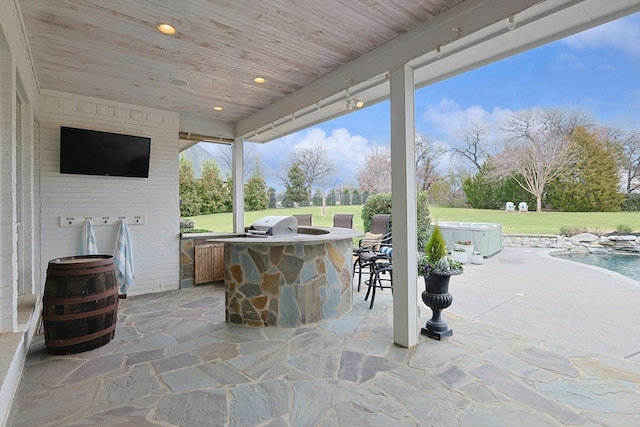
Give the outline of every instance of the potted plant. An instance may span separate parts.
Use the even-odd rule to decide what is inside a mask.
[[[483,255],[478,251],[473,251],[472,255],[471,256],[471,263],[474,264],[482,264],[483,262]]]
[[[454,250],[460,249],[465,251],[467,258],[467,262],[470,262],[472,253],[474,250],[474,245],[472,241],[468,240],[458,240],[454,245]]]
[[[421,329],[421,333],[431,338],[441,340],[452,335],[452,331],[442,319],[441,312],[451,305],[453,299],[449,291],[449,284],[450,276],[463,273],[462,263],[448,257],[448,252],[445,240],[438,225],[433,228],[430,238],[425,247],[425,254],[418,260],[418,275],[424,277],[425,283],[425,290],[422,294],[422,300],[433,312],[432,318],[428,321],[425,327]]]
[[[463,248],[454,248],[454,249],[451,254],[451,259],[458,261],[463,264],[469,262],[469,257],[466,250]]]

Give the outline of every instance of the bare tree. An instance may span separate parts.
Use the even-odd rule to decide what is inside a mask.
[[[457,132],[455,136],[458,143],[453,149],[454,154],[469,161],[476,169],[476,171],[480,171],[481,167],[488,155],[487,151],[483,146],[487,145],[487,141],[490,131],[489,126],[481,120],[473,123],[468,127]]]
[[[304,175],[309,195],[313,194],[312,190],[314,183],[320,182],[322,187],[322,191],[324,195],[324,185],[326,181],[336,170],[334,165],[323,148],[322,141],[317,140],[312,146],[300,147],[293,152],[291,156],[291,164],[297,164]]]
[[[356,175],[359,188],[376,192],[387,192],[391,191],[391,154],[389,145],[384,145],[374,144],[370,151],[366,155],[364,163],[359,168]],[[446,151],[444,147],[429,140],[426,136],[420,135],[416,135],[415,143],[416,145],[416,184],[419,189],[424,190],[428,190],[434,182],[441,178],[436,170],[442,157]]]
[[[425,136],[417,134],[415,139],[416,147],[416,173],[417,185],[420,190],[428,190],[435,181],[441,177],[437,172],[436,169],[439,164],[440,160],[445,153],[444,147],[431,141]]]
[[[442,177],[433,183],[429,193],[430,197],[434,203],[445,206],[456,207],[464,207],[466,204],[466,197],[463,188],[464,179],[468,177],[465,170],[454,170],[453,168],[449,168]]]
[[[367,190],[378,193],[391,191],[391,158],[390,147],[387,145],[383,145],[374,144],[370,151],[366,154],[364,163],[359,168],[356,175],[357,182],[360,189]]]
[[[260,162],[259,156],[254,146],[249,144],[244,144],[243,151],[243,179],[245,183],[254,171],[254,166]],[[219,163],[223,166],[225,171],[231,171],[233,166],[232,155],[232,145],[220,144],[216,151],[215,156]]]
[[[571,141],[570,137],[578,125],[589,127],[587,116],[577,113],[568,114],[555,110],[523,110],[512,115],[502,126],[504,149],[495,159],[498,173],[513,177],[521,187],[536,197],[536,210],[540,213],[542,206],[541,200],[547,184],[556,178],[574,163],[580,154],[579,147]]]
[[[614,144],[618,152],[618,164],[624,174],[625,182],[625,189],[626,193],[631,193],[640,190],[640,129],[632,129],[624,130],[618,127],[608,126],[599,130],[610,143]]]
[[[325,200],[324,193],[326,182],[336,170],[335,166],[322,146],[322,141],[318,139],[310,146],[300,147],[291,154],[290,164],[297,164],[305,179],[305,183],[310,201],[313,194],[313,185],[319,182],[322,193],[322,211],[324,214],[325,204]]]

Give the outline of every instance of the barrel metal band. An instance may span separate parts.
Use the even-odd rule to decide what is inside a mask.
[[[90,311],[87,311],[80,313],[58,315],[54,314],[47,314],[43,313],[42,319],[48,321],[65,321],[83,319],[92,317],[107,313],[112,311],[117,313],[117,304]]]
[[[92,294],[79,297],[63,298],[65,297],[55,297],[43,296],[43,305],[60,305],[75,304],[98,300],[117,294],[118,288],[112,288],[107,291],[97,294]]]
[[[45,345],[48,347],[61,347],[70,346],[83,343],[89,341],[99,338],[110,333],[114,331],[116,327],[116,324],[115,324],[98,332],[78,337],[73,338],[61,339],[45,339]]]
[[[80,277],[103,273],[111,270],[115,271],[113,263],[107,265],[101,266],[92,267],[88,266],[82,266],[82,268],[69,268],[65,269],[57,268],[53,269],[49,268],[47,270],[47,276],[52,278],[58,276],[56,277],[69,276],[80,276]]]

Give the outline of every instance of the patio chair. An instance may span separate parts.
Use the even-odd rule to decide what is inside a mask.
[[[293,216],[297,219],[299,227],[300,226],[312,226],[312,214],[294,214]]]
[[[353,220],[354,214],[339,213],[335,213],[333,217],[333,227],[346,228],[353,228]]]
[[[361,288],[362,278],[362,274],[371,274],[371,266],[377,256],[376,253],[380,245],[385,244],[391,244],[392,238],[390,230],[390,221],[391,215],[387,214],[375,214],[372,218],[371,230],[358,242],[358,246],[353,249],[353,254],[355,258],[353,269],[354,278],[358,273],[358,284],[357,291],[359,292]]]
[[[393,293],[393,265],[392,261],[393,255],[393,249],[391,245],[384,245],[379,248],[371,265],[369,280],[365,281],[365,284],[368,288],[364,300],[367,301],[371,293],[370,309],[373,308],[377,287],[381,290],[390,288]]]
[[[386,234],[390,232],[390,228],[391,214],[374,214],[372,218],[371,227],[370,232],[377,234]]]
[[[515,207],[513,202],[507,202],[505,206],[506,213],[507,212],[513,212],[515,211]]]
[[[527,212],[528,210],[528,206],[526,202],[520,202],[518,206],[519,213],[520,212]]]

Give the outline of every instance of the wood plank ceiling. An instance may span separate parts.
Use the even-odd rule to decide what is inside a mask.
[[[187,115],[236,123],[387,42],[459,4],[462,0],[179,0],[18,0],[25,24],[40,88],[67,92],[174,111]],[[157,23],[171,23],[178,32],[170,37],[156,31]],[[170,79],[178,79],[188,83],[185,87],[172,84]],[[258,76],[266,78],[266,83],[261,85],[252,82]],[[223,106],[223,111],[213,111],[212,106]]]

